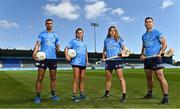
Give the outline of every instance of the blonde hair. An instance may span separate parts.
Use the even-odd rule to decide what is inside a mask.
[[[108,30],[107,38],[111,37],[110,34],[111,29],[114,28],[116,33],[115,34],[114,38],[115,38],[116,41],[118,41],[120,37],[120,36],[116,27],[114,26],[110,26]]]

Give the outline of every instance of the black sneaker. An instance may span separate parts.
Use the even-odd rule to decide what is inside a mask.
[[[103,98],[109,98],[109,94],[106,94],[101,97]]]
[[[89,98],[84,94],[80,94],[80,97],[78,97],[82,100],[89,100]]]
[[[125,103],[126,102],[126,98],[122,96],[120,100],[121,103]]]
[[[168,104],[168,97],[163,97],[162,102],[161,100],[161,104]]]
[[[145,99],[151,99],[152,98],[152,94],[148,93],[142,98]]]
[[[80,101],[77,96],[73,96],[72,98],[73,102],[77,103],[80,102]]]

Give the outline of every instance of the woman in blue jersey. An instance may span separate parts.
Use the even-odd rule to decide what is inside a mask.
[[[117,74],[118,78],[119,79],[121,84],[122,96],[120,100],[121,102],[125,102],[126,96],[126,84],[123,74],[121,59],[121,57],[118,58],[113,60],[110,60],[105,62],[106,78],[106,88],[105,93],[103,97],[107,98],[108,96],[109,98],[110,87],[111,89],[111,84],[112,74],[113,70],[115,70]],[[107,58],[118,55],[118,54],[122,52],[121,51],[125,49],[125,45],[123,40],[119,35],[117,30],[115,26],[110,26],[112,27],[109,27],[107,36],[105,40],[104,41],[103,56],[102,54],[103,61],[106,57]]]
[[[79,28],[77,28],[75,34],[76,32],[76,38],[70,41],[68,45],[66,46],[65,51],[65,57],[68,62],[72,65],[73,69],[74,76],[73,87],[73,101],[75,102],[79,102],[78,96],[77,98],[78,87],[80,91],[80,96],[79,98],[81,99],[85,99],[87,98],[84,93],[84,79],[86,71],[86,66],[88,62],[88,58],[87,47],[83,39],[83,35],[84,35],[83,29]],[[75,50],[77,55],[75,56],[77,57],[71,58],[69,57],[67,53],[68,49],[73,49]]]

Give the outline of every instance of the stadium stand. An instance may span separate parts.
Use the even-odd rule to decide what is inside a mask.
[[[35,68],[35,62],[32,58],[32,53],[33,53],[32,49],[30,50],[25,50],[7,49],[0,49],[0,66],[1,70],[3,68]],[[143,68],[143,62],[139,60],[140,55],[138,54],[131,54],[129,57],[125,58],[123,58],[124,67],[127,68]],[[97,68],[104,68],[104,63],[100,64],[101,65],[96,65],[95,62],[99,60],[101,60],[102,53],[88,53],[89,61],[91,63],[91,67],[92,69]],[[61,52],[57,54],[58,60],[58,68],[66,69],[67,68],[71,68],[71,67],[66,61],[64,57],[64,52]],[[172,67],[173,62],[173,58],[172,57],[168,57],[168,58],[163,57],[163,61],[167,67]]]
[[[11,59],[4,59],[0,60],[2,61],[2,67],[21,67],[21,60],[19,59],[9,58]]]
[[[0,59],[0,68],[2,68],[2,63]]]

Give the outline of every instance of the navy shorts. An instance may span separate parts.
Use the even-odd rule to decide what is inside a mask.
[[[113,60],[109,61],[106,61],[105,64],[105,70],[111,70],[116,69],[123,68],[122,63],[122,61],[120,60]]]
[[[162,60],[162,58],[160,57],[151,57],[153,58],[149,58],[145,59],[144,64],[144,69],[150,69],[157,70],[165,68],[164,67]]]
[[[43,69],[46,70],[48,66],[49,70],[56,70],[57,68],[57,60],[55,59],[45,59],[47,60],[40,61],[38,67],[39,69]]]
[[[86,68],[86,66],[73,65],[72,66],[73,68],[76,67],[80,69],[81,70],[87,69]]]

